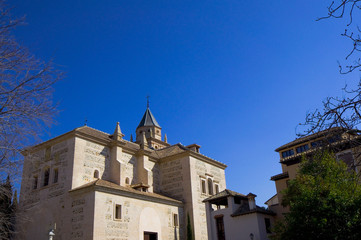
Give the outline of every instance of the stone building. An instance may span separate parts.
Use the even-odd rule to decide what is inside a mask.
[[[334,127],[308,136],[299,138],[293,141],[278,147],[275,151],[279,153],[280,161],[282,168],[282,173],[276,175],[271,177],[271,180],[275,182],[276,189],[277,193],[264,203],[269,206],[269,209],[277,213],[277,218],[283,218],[283,214],[289,211],[288,207],[283,207],[281,204],[283,196],[282,191],[287,188],[288,181],[295,178],[301,161],[303,156],[311,157],[316,151],[326,148],[336,153],[336,157],[344,162],[352,169],[359,173],[361,169],[360,161],[361,153],[360,148],[361,140],[358,131],[354,130],[346,130],[338,127]]]
[[[201,154],[199,150],[200,146],[195,144],[184,146],[178,143],[171,146],[162,135],[161,128],[148,107],[136,130],[136,139],[125,140],[118,123],[113,134],[105,133],[87,126],[80,127],[23,151],[24,161],[20,198],[21,217],[17,221],[18,239],[48,239],[51,229],[55,233],[54,240],[83,240],[98,239],[104,240],[169,239],[185,239],[186,233],[187,215],[190,219],[195,240],[208,240],[205,205],[202,200],[226,188],[225,171],[226,165]]]

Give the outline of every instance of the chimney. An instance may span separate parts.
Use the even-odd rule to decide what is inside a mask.
[[[199,153],[199,150],[201,146],[196,144],[192,144],[187,146],[186,147],[192,151]]]
[[[255,200],[256,195],[252,193],[250,193],[247,195],[249,207],[250,210],[256,209],[256,205]]]

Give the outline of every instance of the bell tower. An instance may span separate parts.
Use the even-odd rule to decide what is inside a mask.
[[[136,141],[139,142],[144,131],[145,136],[147,139],[152,138],[154,138],[158,140],[161,140],[161,128],[160,126],[151,112],[148,106],[136,130]]]
[[[147,108],[136,130],[136,143],[140,144],[144,146],[148,146],[150,148],[159,149],[167,146],[171,146],[166,142],[162,141],[162,135],[161,131],[162,129],[151,112],[149,108],[149,97],[146,98],[148,98],[147,103]]]

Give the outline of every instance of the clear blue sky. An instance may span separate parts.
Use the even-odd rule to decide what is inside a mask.
[[[276,0],[272,1],[229,0],[219,1],[184,0],[145,1],[106,0],[102,1],[56,0],[11,0],[15,16],[26,16],[27,25],[18,27],[15,33],[18,41],[29,48],[37,57],[46,60],[53,59],[60,69],[66,72],[66,77],[55,85],[54,100],[59,103],[60,114],[56,118],[58,123],[50,129],[50,136],[44,136],[45,140],[84,125],[86,118],[89,126],[112,134],[118,120],[127,140],[134,132],[146,108],[146,96],[151,95],[150,108],[172,144],[180,142],[185,145],[196,143],[202,146],[201,152],[228,165],[226,172],[227,188],[246,194],[253,191],[257,196],[257,204],[261,205],[276,192],[274,182],[270,181],[270,177],[281,172],[278,154],[273,150],[281,145],[295,139],[295,126],[304,120],[305,113],[317,107],[326,96],[342,94],[341,87],[348,81],[358,80],[359,74],[344,76],[338,74],[337,60],[342,60],[350,46],[340,35],[344,28],[343,21],[329,20],[315,22],[317,18],[326,14],[328,1],[305,0],[293,1]]]

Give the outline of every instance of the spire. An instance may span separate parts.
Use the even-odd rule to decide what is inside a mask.
[[[113,139],[116,140],[121,140],[124,135],[121,131],[119,124],[119,123],[118,121],[115,129],[115,130],[113,134]]]
[[[165,134],[164,137],[164,142],[167,143],[167,134]]]
[[[131,133],[130,137],[130,141],[133,142],[133,135]]]
[[[155,118],[151,112],[148,106],[144,114],[142,119],[139,124],[137,128],[145,126],[155,126],[161,128],[157,122]]]

